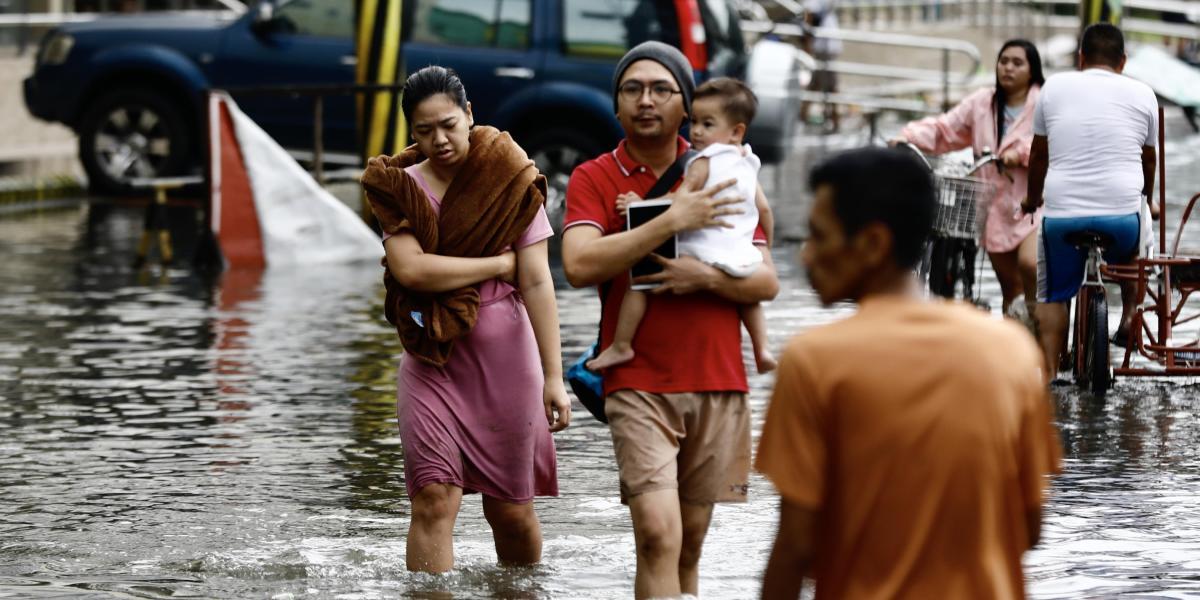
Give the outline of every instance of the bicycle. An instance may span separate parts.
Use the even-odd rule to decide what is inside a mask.
[[[1114,238],[1106,233],[1093,230],[1083,230],[1067,234],[1066,241],[1080,250],[1086,250],[1088,256],[1085,266],[1084,280],[1076,299],[1073,337],[1073,372],[1077,386],[1089,390],[1096,398],[1103,398],[1112,383],[1112,376],[1108,322],[1107,292],[1101,277],[1105,264],[1102,253],[1114,243]]]
[[[902,144],[919,156],[934,176],[938,200],[932,234],[926,244],[924,255],[918,269],[919,276],[933,294],[950,299],[957,297],[960,283],[962,298],[981,306],[986,306],[975,287],[977,273],[973,267],[978,263],[978,270],[982,279],[983,262],[979,259],[979,237],[982,226],[978,215],[979,205],[986,202],[994,191],[993,185],[975,176],[986,166],[995,162],[1000,173],[1011,180],[1011,176],[1003,171],[1001,159],[987,148],[973,163],[964,165],[956,172],[940,166],[937,170],[913,144]]]

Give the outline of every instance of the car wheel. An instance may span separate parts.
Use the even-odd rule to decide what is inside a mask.
[[[602,140],[591,138],[574,130],[551,130],[528,137],[524,143],[529,156],[535,163],[540,172],[547,178],[547,195],[545,206],[552,225],[556,233],[561,233],[565,212],[565,199],[567,184],[570,176],[576,166],[599,155],[605,149],[601,147]]]
[[[133,178],[153,178],[180,174],[189,166],[191,133],[177,103],[157,92],[147,89],[131,89],[110,92],[95,99],[81,121],[79,136],[79,156],[94,191],[112,193],[128,193],[132,189],[129,183]]]

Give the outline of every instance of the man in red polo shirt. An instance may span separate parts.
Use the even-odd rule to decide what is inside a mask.
[[[768,301],[779,291],[775,270],[760,229],[764,264],[752,276],[738,279],[693,258],[661,259],[665,271],[648,279],[658,282],[634,341],[635,359],[605,371],[606,412],[610,422],[623,499],[630,507],[637,553],[636,598],[671,598],[698,593],[698,561],[715,503],[746,501],[750,459],[750,422],[737,304]],[[568,281],[578,287],[608,283],[600,347],[611,343],[623,294],[629,289],[629,268],[676,233],[721,224],[720,218],[733,211],[719,195],[732,181],[699,192],[673,191],[671,208],[647,223],[627,232],[616,208],[617,196],[630,191],[644,198],[656,181],[689,146],[679,133],[688,112],[694,83],[689,62],[676,48],[651,41],[631,49],[619,63],[614,76],[614,106],[626,136],[617,148],[577,167],[568,185],[562,259]]]

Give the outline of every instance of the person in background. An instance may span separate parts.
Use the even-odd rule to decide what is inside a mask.
[[[1040,353],[1030,333],[1012,320],[991,318],[968,305],[925,301],[912,274],[932,225],[936,198],[929,173],[916,157],[897,149],[865,148],[833,156],[813,170],[808,181],[815,194],[802,260],[812,286],[824,305],[847,300],[859,306],[852,317],[796,335],[783,350],[757,453],[756,468],[773,482],[781,497],[779,527],[763,580],[762,598],[796,600],[806,574],[815,578],[816,599],[931,598],[1014,599],[1025,597],[1021,555],[1038,542],[1048,474],[1058,471],[1061,451],[1051,416],[1052,406],[1040,374]]]
[[[1121,75],[1126,60],[1123,33],[1108,22],[1090,25],[1082,35],[1079,53],[1079,71],[1058,74],[1048,79],[1035,111],[1027,195],[1023,205],[1027,213],[1046,207],[1040,235],[1038,275],[1038,321],[1048,380],[1055,378],[1068,331],[1068,305],[1082,285],[1087,254],[1066,241],[1070,233],[1086,230],[1100,231],[1113,237],[1114,243],[1104,252],[1105,260],[1113,264],[1128,262],[1136,257],[1146,215],[1157,218],[1158,208],[1153,200],[1158,120],[1158,100],[1148,85]],[[1135,296],[1132,284],[1122,284],[1122,316],[1112,342],[1125,346],[1134,310]]]
[[[838,79],[837,73],[826,68],[828,62],[836,60],[842,50],[842,43],[840,39],[809,34],[802,39],[802,48],[818,61],[818,69],[814,72],[807,88],[809,92],[837,94]],[[806,0],[803,5],[804,11],[803,19],[807,27],[836,31],[839,25],[836,10],[836,0]],[[835,132],[839,129],[839,113],[835,103],[824,107],[829,123],[825,124],[828,131]],[[802,122],[808,122],[808,111],[812,101],[803,101],[800,110],[800,118]]]

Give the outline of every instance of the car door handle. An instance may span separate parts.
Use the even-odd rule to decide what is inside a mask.
[[[340,64],[347,66],[357,66],[357,56],[353,55],[345,55],[340,58]]]
[[[498,67],[494,70],[494,74],[498,77],[528,80],[535,78],[535,70],[524,67],[503,66],[505,67]]]

